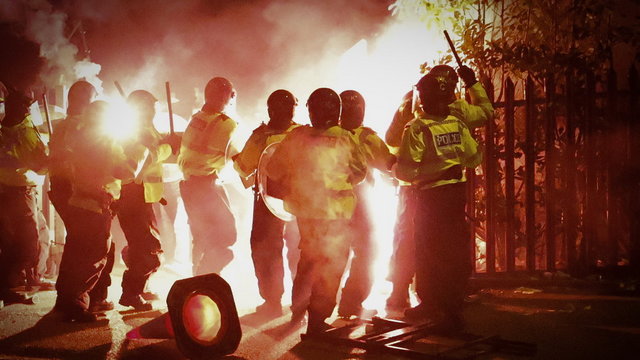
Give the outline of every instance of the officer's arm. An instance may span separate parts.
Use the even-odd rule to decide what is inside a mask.
[[[398,164],[396,170],[396,176],[399,180],[411,182],[417,177],[419,168],[425,149],[425,137],[424,133],[419,126],[407,126],[403,134],[398,156]]]
[[[383,172],[389,171],[396,159],[394,155],[390,152],[389,148],[385,142],[379,137],[374,133],[373,133],[367,137],[367,143],[371,153],[372,158],[371,161],[371,165],[375,168]]]
[[[461,161],[463,166],[470,168],[474,168],[480,164],[482,160],[482,154],[479,150],[478,145],[474,138],[472,137],[469,129],[464,123],[460,123],[462,138],[461,140],[463,149],[463,154],[461,154]]]
[[[473,85],[466,89],[469,92],[471,103],[469,103],[464,100],[457,100],[449,106],[451,114],[452,115],[465,122],[468,127],[472,129],[484,126],[489,119],[493,118],[493,114],[494,110],[492,105],[485,90],[479,81]]]
[[[398,109],[395,113],[392,121],[385,135],[385,141],[389,146],[396,147],[400,146],[402,136],[405,125],[413,118],[413,114],[411,112],[411,97],[406,97],[406,95]]]
[[[349,177],[351,183],[354,184],[360,183],[365,177],[367,173],[367,160],[359,145],[358,146],[351,136],[347,136],[351,150],[351,161],[349,165],[351,173]]]

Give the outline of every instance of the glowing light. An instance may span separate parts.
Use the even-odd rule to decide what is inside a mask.
[[[195,341],[204,345],[210,345],[216,342],[216,339],[221,327],[221,312],[218,306],[210,296],[199,294],[191,294],[184,303],[183,308],[183,321],[187,334]]]
[[[104,99],[110,104],[107,112],[102,120],[102,133],[107,136],[117,141],[124,141],[132,139],[136,139],[137,135],[136,112],[121,98],[116,97]]]

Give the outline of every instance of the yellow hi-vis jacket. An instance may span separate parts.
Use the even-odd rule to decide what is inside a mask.
[[[363,126],[357,128],[350,131],[355,142],[359,146],[361,151],[365,157],[369,166],[384,172],[390,170],[391,166],[395,160],[395,156],[390,151],[386,143],[379,137],[375,131],[370,128]]]
[[[37,174],[43,174],[46,172],[47,160],[46,147],[32,121],[30,116],[26,116],[21,123],[8,127],[2,126],[0,129],[0,184],[11,186],[32,186],[36,185],[35,179]]]
[[[480,82],[478,82],[467,89],[471,99],[472,104],[459,98],[449,105],[450,114],[463,121],[471,130],[485,125],[488,120],[493,117],[493,107],[485,91]],[[403,99],[401,104],[396,112],[392,121],[385,135],[385,140],[388,145],[392,147],[399,147],[404,129],[407,123],[413,119],[425,116],[421,109],[417,109],[412,112],[412,93],[408,93]]]
[[[186,129],[182,140],[178,163],[184,175],[185,180],[192,176],[205,176],[214,174],[221,170],[225,165],[227,148],[230,144],[231,138],[237,126],[236,122],[223,113],[208,113],[204,111],[200,111],[193,116]]]
[[[59,121],[56,121],[49,142],[49,177],[61,177],[67,179],[71,179],[71,165],[69,160],[70,152],[68,145],[65,140],[67,133],[77,131],[81,117],[80,115],[73,115]]]
[[[437,186],[466,181],[462,167],[476,167],[481,161],[481,156],[476,141],[472,138],[469,127],[478,127],[484,125],[493,115],[493,107],[482,85],[479,82],[468,88],[472,104],[459,99],[449,105],[450,114],[446,117],[424,114],[408,123],[403,133],[401,144],[398,155],[398,164],[396,172],[396,177],[401,180],[406,181],[421,189],[432,188]]]
[[[163,162],[167,160],[172,154],[172,150],[170,144],[160,144],[161,136],[155,128],[151,125],[147,125],[144,130],[146,133],[143,142],[131,144],[125,148],[129,176],[123,180],[123,184],[134,182],[144,186],[145,203],[150,203],[159,202],[162,198],[164,193],[163,174]]]
[[[127,177],[126,159],[122,146],[102,134],[99,129],[88,124],[80,123],[76,131],[66,133],[65,141],[69,148],[69,160],[72,172],[72,194],[69,200],[69,205],[100,213],[107,212],[112,201],[120,197],[121,179]]]
[[[242,151],[233,158],[235,169],[239,174],[246,189],[255,184],[255,175],[259,162],[261,156],[265,148],[269,145],[282,141],[289,132],[301,125],[293,123],[286,129],[282,130],[273,129],[264,123],[254,130],[243,147]]]
[[[327,129],[319,129],[308,126],[300,126],[290,132],[280,143],[267,167],[269,177],[285,188],[284,202],[286,210],[299,218],[318,219],[351,219],[357,201],[353,186],[364,180],[367,170],[366,159],[348,131],[338,126],[334,126]]]

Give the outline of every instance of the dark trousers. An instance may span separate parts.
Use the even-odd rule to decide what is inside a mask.
[[[103,213],[98,213],[73,206],[68,206],[67,236],[60,266],[60,270],[56,286],[58,297],[55,305],[63,310],[69,310],[75,308],[88,309],[90,300],[97,301],[106,299],[108,286],[111,284],[110,271],[113,266],[114,248],[110,235],[110,230],[112,215],[106,207]]]
[[[36,193],[34,186],[10,186],[0,185],[0,202],[2,209],[0,213],[0,292],[8,291],[10,287],[15,286],[23,270],[31,269],[37,266],[39,250],[37,215]]]
[[[48,194],[51,202],[65,225],[65,227],[67,222],[68,216],[68,201],[72,194],[72,186],[71,182],[67,179],[59,176],[55,176],[50,178],[50,189]]]
[[[125,263],[127,267],[123,275],[122,283],[123,297],[139,295],[143,293],[151,274],[157,271],[160,265],[161,246],[155,220],[152,204],[145,202],[144,191],[144,185],[131,183],[122,186],[121,194],[116,209],[116,213],[127,242],[127,254]]]
[[[390,266],[388,280],[392,282],[395,288],[402,289],[408,289],[413,279],[415,272],[415,254],[414,231],[414,220],[416,205],[415,196],[411,187],[407,186],[400,186],[399,192],[396,223],[394,227],[393,252],[390,261]]]
[[[193,176],[179,184],[193,239],[192,255],[193,269],[193,276],[211,273],[220,273],[225,266],[233,259],[233,252],[228,248],[235,243],[237,236],[234,217],[230,209],[228,200],[224,189],[215,183],[216,176],[197,177]]]
[[[331,315],[336,304],[336,297],[349,255],[350,244],[347,238],[348,220],[301,219],[297,219],[301,237],[300,243],[301,253],[292,291],[292,311],[294,315],[309,311],[309,321],[322,321]]]
[[[466,194],[466,188],[464,182],[425,190],[416,191],[415,241],[416,247],[416,273],[417,291],[422,303],[429,309],[442,312],[446,315],[459,316],[467,289],[468,282],[472,269],[469,229],[465,216]]]
[[[349,270],[349,274],[342,292],[340,300],[339,312],[343,310],[346,313],[357,312],[361,307],[363,301],[367,299],[371,291],[373,284],[372,266],[376,252],[375,245],[372,238],[372,229],[373,223],[371,214],[366,200],[366,192],[368,185],[364,182],[355,188],[358,200],[354,213],[349,224],[348,232],[351,243],[352,256]]]
[[[280,302],[284,289],[283,279],[284,275],[283,246],[286,241],[288,263],[293,279],[295,273],[300,254],[298,246],[300,237],[295,221],[285,222],[272,214],[259,196],[254,196],[253,222],[250,240],[253,262],[260,295],[266,301]]]
[[[169,182],[164,183],[164,194],[163,196],[166,201],[166,206],[159,203],[153,203],[154,211],[158,225],[160,239],[164,257],[166,263],[172,262],[175,258],[176,245],[177,245],[175,229],[174,225],[177,214],[179,197],[180,199],[179,181]]]

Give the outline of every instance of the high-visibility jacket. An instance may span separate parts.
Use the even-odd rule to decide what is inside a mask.
[[[454,116],[463,121],[471,130],[485,125],[488,120],[493,117],[493,107],[484,89],[481,84],[478,82],[467,89],[471,99],[471,104],[464,100],[458,99],[449,105],[450,115]],[[385,135],[385,140],[388,145],[392,147],[399,147],[404,129],[407,123],[413,119],[424,115],[421,109],[412,110],[412,104],[413,100],[411,92],[404,96],[402,102],[395,114],[393,119]]]
[[[80,123],[77,131],[67,132],[65,140],[69,148],[69,160],[72,171],[72,194],[69,200],[69,205],[100,213],[109,212],[109,204],[120,197],[121,181],[128,173],[125,164],[126,159],[123,148],[120,144],[105,136],[94,126],[89,126],[88,124]]]
[[[375,131],[370,128],[363,126],[357,128],[350,131],[355,142],[359,146],[361,151],[365,157],[369,166],[373,167],[381,171],[388,171],[395,160],[395,156],[390,151],[386,143],[379,137]]]
[[[2,126],[0,129],[0,184],[11,186],[32,186],[36,185],[37,174],[42,174],[46,173],[47,159],[46,147],[32,121],[30,115],[24,118],[21,122],[13,126]]]
[[[255,173],[261,156],[265,148],[269,145],[279,142],[292,130],[301,125],[294,123],[285,129],[274,129],[263,123],[257,128],[253,132],[245,144],[241,152],[234,157],[234,167],[243,181],[245,189],[255,184]]]
[[[133,182],[144,185],[144,190],[145,202],[150,203],[158,202],[162,199],[164,191],[163,178],[163,168],[162,163],[171,156],[172,150],[170,144],[160,144],[161,136],[157,130],[149,123],[144,129],[145,132],[144,141],[127,144],[124,148],[127,159],[126,163],[128,176],[123,179],[121,183],[126,184]]]
[[[200,111],[193,116],[186,129],[182,141],[178,163],[186,180],[191,176],[204,176],[211,175],[218,172],[224,167],[231,138],[237,126],[236,122],[223,113],[208,113],[204,111]]]
[[[463,167],[473,168],[479,164],[482,158],[476,142],[471,135],[469,130],[463,122],[450,115],[445,119],[424,118],[413,120],[405,130],[398,156],[398,164],[395,175],[401,180],[409,182],[420,189],[424,189],[466,181]]]
[[[319,129],[308,126],[300,126],[291,131],[278,146],[267,167],[269,177],[285,188],[284,203],[287,210],[299,218],[318,219],[350,219],[357,203],[353,187],[364,179],[367,168],[366,159],[348,131],[338,126],[334,126],[327,129]]]
[[[70,151],[65,140],[66,134],[77,130],[81,119],[81,115],[72,115],[60,121],[56,121],[48,144],[49,146],[49,157],[50,161],[49,166],[49,177],[62,177],[69,180],[71,176],[71,165],[69,161],[69,153]]]
[[[481,162],[481,156],[476,142],[471,135],[469,127],[478,127],[484,125],[493,115],[493,107],[482,85],[479,82],[468,88],[471,100],[471,104],[464,100],[458,99],[449,105],[450,114],[445,117],[428,114],[423,114],[408,123],[403,133],[402,140],[398,155],[398,164],[396,174],[398,179],[409,182],[420,189],[430,188],[448,184],[466,181],[463,167],[473,168]]]

